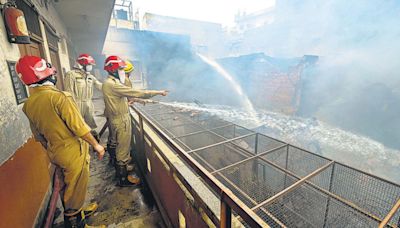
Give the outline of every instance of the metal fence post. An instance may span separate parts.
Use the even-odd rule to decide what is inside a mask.
[[[331,198],[329,195],[327,201],[326,206],[324,220],[324,222],[323,227],[327,227],[328,225],[327,223],[328,221],[329,208],[330,204]],[[335,163],[333,163],[330,179],[328,192],[332,192],[333,180],[335,172]]]
[[[139,114],[139,120],[140,136],[140,147],[143,153],[144,153],[145,147],[144,142],[145,144],[144,138],[144,134],[143,119],[141,114]]]
[[[220,218],[220,227],[223,228],[229,228],[231,227],[232,215],[230,206],[223,200],[223,196],[222,194],[221,201]]]

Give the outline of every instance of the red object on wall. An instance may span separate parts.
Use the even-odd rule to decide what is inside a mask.
[[[13,43],[24,44],[28,44],[30,43],[30,39],[25,19],[24,14],[21,10],[17,9],[14,4],[10,3],[6,3],[4,6],[3,12],[5,24],[6,25],[9,42]]]

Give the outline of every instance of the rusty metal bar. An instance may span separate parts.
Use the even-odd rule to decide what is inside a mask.
[[[162,112],[154,114],[149,115],[153,118],[154,118],[154,116],[162,115],[167,114],[171,114],[176,112],[173,111],[170,111],[166,112]],[[145,111],[143,111],[147,113],[149,112]]]
[[[335,163],[339,164],[340,165],[356,171],[366,175],[369,176],[373,177],[379,180],[390,184],[395,186],[399,186],[399,184],[397,184],[389,180],[383,179],[383,178],[367,172],[361,170],[353,167],[351,167],[343,163],[335,161]]]
[[[379,228],[383,228],[388,224],[391,219],[399,209],[400,207],[400,198],[390,211],[379,225]]]
[[[220,173],[217,175],[219,175],[226,181],[231,185],[239,192],[255,205],[258,203],[253,199],[246,193],[235,184],[228,178],[224,175]],[[199,156],[198,157],[198,158],[211,169],[214,169],[215,171],[215,168],[205,160]]]
[[[231,228],[232,222],[232,214],[231,209],[227,203],[225,202],[224,198],[224,194],[222,194],[221,197],[221,201],[220,218],[220,227],[223,228]]]
[[[260,207],[268,205],[278,198],[285,194],[286,194],[292,191],[298,187],[302,184],[309,179],[313,177],[324,170],[330,166],[335,162],[333,161],[332,161],[327,164],[316,170],[305,177],[301,179],[295,183],[284,190],[276,194],[263,202],[262,202],[251,209],[254,210],[260,208]]]
[[[191,123],[196,126],[204,130],[204,131],[197,133],[207,132],[218,136],[224,139],[227,139],[224,137],[219,135],[214,132],[212,132],[213,129],[207,129],[202,126],[197,122],[190,119],[185,116],[180,114],[180,117],[184,120],[186,120],[190,122],[190,123],[180,124],[182,125],[170,126],[171,127],[176,127],[181,126],[188,125]],[[170,118],[168,118],[159,120],[152,118],[151,117],[153,116],[151,115],[145,111],[143,112],[150,116],[150,119],[152,119],[158,124],[158,125],[163,126],[159,121],[161,121],[175,118],[176,117]],[[184,137],[190,135],[177,136],[176,136],[170,131],[164,127],[161,127],[170,133],[169,134],[175,137],[171,138],[175,140],[178,139],[180,137]],[[221,126],[221,128],[228,126],[233,124],[230,124],[228,125]],[[196,133],[196,132],[192,133],[189,134],[191,135]],[[182,143],[183,143],[180,139],[179,141]],[[187,146],[188,145],[184,145],[186,146],[189,148],[191,148]],[[220,128],[220,127],[216,128],[215,129],[216,129]]]
[[[185,126],[192,126],[195,124],[189,123],[180,123],[180,124],[168,126],[168,127],[172,129],[173,128],[175,128]]]
[[[174,139],[183,145],[184,147],[188,148],[189,151],[193,149],[190,147],[185,143],[179,139]]]
[[[370,213],[359,207],[353,203],[334,194],[312,183],[307,179],[302,183],[307,183],[307,185],[337,200],[345,205],[374,220],[382,223],[382,220],[376,216]],[[302,181],[302,179],[288,170],[287,171],[288,167],[283,168],[264,158],[260,157],[260,159],[278,169],[282,171],[299,180],[294,185],[300,181]],[[383,179],[376,176],[343,164],[338,162],[334,162],[344,166],[356,171],[358,171],[367,175],[397,186],[398,185],[391,182]],[[322,158],[332,163],[333,161],[317,154],[312,153],[306,150],[289,144],[288,151],[290,146],[311,154]],[[239,146],[236,148],[239,152],[244,154],[250,154],[247,156],[254,156],[246,149]],[[206,129],[198,123],[190,119],[187,119],[197,125],[201,128]],[[286,144],[286,143],[272,138],[261,134],[259,134],[263,136]],[[221,136],[214,132],[208,131],[209,132],[220,137],[224,138],[226,137]],[[223,144],[233,140],[227,140],[218,144]],[[184,115],[181,115],[183,119],[188,118]],[[202,149],[200,148],[192,152]],[[242,153],[239,148],[243,150]],[[253,134],[251,134],[245,136],[249,136]],[[283,190],[287,192],[287,189]],[[136,113],[138,111],[135,109]],[[293,185],[289,187],[290,189]],[[229,146],[230,144],[226,145]],[[232,139],[235,140],[237,139]],[[286,175],[285,178],[286,180]],[[208,184],[207,180],[206,181]],[[274,197],[277,195],[273,196]]]
[[[212,129],[208,129],[204,127],[200,124],[198,122],[194,121],[190,118],[189,118],[186,116],[182,116],[182,117],[196,125],[200,128],[204,130],[205,132],[209,132],[210,133],[226,139],[226,138],[212,131]],[[251,132],[255,132],[253,131],[243,127],[240,127],[247,130]],[[235,134],[235,127],[234,129],[234,136]],[[238,125],[234,124],[232,125],[236,126]],[[224,121],[225,122],[229,123],[230,122]],[[222,127],[225,125],[221,126]]]
[[[255,145],[255,149],[254,150],[256,155],[258,152],[258,142],[259,134],[256,134]]]
[[[222,177],[222,178],[236,190],[241,194],[248,200],[250,201],[255,205],[258,203],[234,183],[228,178],[224,175],[220,173],[216,174]],[[273,215],[263,208],[260,209],[262,210],[269,215],[271,219],[275,221],[275,222],[283,227],[286,227],[283,223],[273,216]],[[198,157],[200,159],[211,169],[215,170],[215,168],[205,160],[196,154]]]
[[[228,125],[224,125],[222,126],[209,129],[207,129],[195,132],[190,133],[183,135],[176,136],[171,139],[174,139],[181,137],[184,137],[197,134],[206,132],[215,130],[226,127],[233,126],[231,125],[236,126],[233,124],[226,124]],[[196,124],[196,125],[200,126],[197,124]]]
[[[288,166],[289,152],[289,147],[288,145],[286,152],[285,168],[287,170],[288,170]],[[287,184],[287,177],[288,175],[285,171],[284,185],[282,190],[286,188]]]
[[[247,137],[257,134],[255,133],[252,133],[248,134],[234,138],[220,142],[209,145],[199,148],[192,150],[187,152],[188,154],[198,151],[209,148],[224,144],[230,142],[241,139]]]
[[[275,222],[280,226],[283,228],[286,228],[287,226],[279,220],[272,214],[264,208],[261,208],[261,210],[265,213]]]
[[[208,129],[204,127],[195,121],[191,120],[192,119],[186,118],[190,121],[193,121],[191,122],[199,126],[199,128],[201,128],[205,130],[205,131],[218,136],[221,137],[226,138],[222,136],[217,133],[212,131],[212,130],[216,130],[214,129]],[[233,138],[234,136],[235,138],[235,133],[236,135],[235,130],[237,125],[235,124],[225,124],[227,125],[222,125],[221,128],[224,127],[226,127],[232,125],[236,126],[234,128]],[[249,132],[255,132],[250,130],[249,130]]]
[[[163,118],[159,119],[153,118],[154,120],[159,121],[169,120],[172,119],[176,119],[176,116],[170,116]]]
[[[268,138],[273,140],[284,144],[288,144],[288,143],[278,139],[273,138],[267,135],[259,133],[261,135],[264,137]],[[289,145],[293,146],[290,144],[289,144]]]
[[[257,162],[253,162],[252,166],[253,170],[252,180],[254,181],[259,179],[258,165]],[[258,150],[258,134],[256,134],[254,145],[254,154],[257,154]]]
[[[200,204],[205,210],[204,209],[205,212],[210,218],[214,224],[214,225],[219,226],[220,222],[216,215],[212,213],[211,209],[207,206],[205,202],[202,200],[198,194],[187,181],[183,176],[174,166],[166,156],[164,153],[158,152],[158,153],[164,160],[168,165],[171,171],[171,173],[174,173],[197,201],[196,203]],[[148,137],[153,146],[157,151],[161,151],[157,144],[154,143],[153,139],[146,134]]]
[[[211,210],[200,197],[197,193],[198,192],[194,191],[192,187],[186,180],[178,170],[174,167],[170,161],[165,155],[165,154],[159,152],[159,154],[164,160],[168,165],[171,171],[171,173],[175,173],[176,175],[179,179],[190,192],[192,195],[197,201],[197,203],[201,205],[201,207],[205,209],[204,211],[216,226],[218,227],[220,223],[219,219]],[[158,146],[158,145],[154,143],[153,139],[145,133],[145,137],[147,135],[148,139],[152,143],[152,147],[156,148],[157,151],[161,151]],[[136,119],[134,121],[137,123]]]
[[[140,143],[141,149],[145,150],[144,149],[144,128],[143,123],[143,119],[139,114],[139,121],[140,137]]]
[[[228,197],[224,198],[224,199],[228,205],[238,213],[242,217],[243,217],[246,223],[253,227],[268,227],[268,225],[238,198],[212,175],[196,161],[185,152],[181,150],[179,146],[164,133],[147,118],[140,113],[135,107],[134,109],[138,114],[139,116],[142,115],[144,120],[148,123],[150,128],[163,139],[166,144],[176,151],[176,152],[214,191],[221,194],[224,193]]]
[[[213,134],[226,140],[228,140],[228,138],[223,137],[225,136],[220,135],[213,131],[212,130],[214,129],[208,129],[204,127],[197,122],[185,116],[183,116],[181,117],[191,122],[195,125],[196,125],[200,128],[204,130],[204,132],[209,132],[207,133]],[[247,130],[251,132],[255,132],[253,131],[243,127],[240,127]],[[175,137],[172,139],[176,139],[180,137],[184,137],[186,136],[179,136],[179,137]],[[237,125],[235,124],[232,125],[236,126],[234,128],[234,133]],[[226,127],[224,125],[220,127]],[[242,148],[242,149],[247,151],[246,149]],[[180,139],[179,141],[182,143],[182,142]],[[158,123],[159,124],[161,125],[162,124]],[[171,135],[173,135],[172,132]],[[235,137],[235,132],[234,135]],[[239,147],[241,148],[240,145]],[[228,124],[227,126],[229,126]],[[170,132],[169,130],[168,132]],[[284,144],[286,144],[285,142]],[[186,144],[185,146],[187,146]],[[188,148],[190,148],[189,146]]]
[[[237,150],[239,149],[237,149],[238,147],[241,151],[242,150],[248,154],[248,156],[252,156],[255,155],[248,150],[249,149],[243,148],[243,147],[233,143],[234,145],[234,147],[237,147],[237,148],[233,148],[233,146],[231,145],[226,145],[227,147]],[[222,136],[216,133],[211,131],[210,133],[216,135],[214,136],[220,137],[226,140],[230,140],[229,139]],[[258,134],[260,133],[256,133],[256,135]]]
[[[199,195],[188,182],[183,176],[175,167],[167,157],[163,153],[159,153],[168,164],[169,166],[171,171],[175,173],[177,177],[179,177],[180,180],[191,193],[192,195],[198,202],[195,202],[201,205],[205,210],[204,210],[206,214],[210,217],[214,224],[217,226],[220,224],[220,220],[218,218],[212,211],[208,206],[201,198]],[[161,151],[156,144],[155,146],[159,152],[160,151]]]
[[[264,208],[259,209],[261,210],[275,222],[282,228],[286,228],[287,226],[280,221],[275,218],[276,217]],[[234,217],[240,221],[243,221],[243,219],[239,216]],[[297,215],[299,215],[296,212],[292,211],[294,213]]]
[[[240,161],[224,167],[219,169],[212,172],[210,173],[213,174],[214,174],[222,171],[233,167],[248,161],[258,157],[263,156],[270,153],[275,152],[275,151],[285,147],[289,145],[287,144],[286,144],[267,151],[259,154],[257,155],[252,156]]]
[[[329,207],[331,199],[331,198],[329,195],[327,201],[326,205],[324,221],[324,223],[323,227],[326,227],[326,225],[328,217],[329,211]],[[335,170],[335,165],[334,163],[331,171],[331,172],[329,184],[329,187],[328,191],[330,192],[332,191],[333,181]]]
[[[351,202],[348,201],[324,189],[312,183],[307,180],[305,183],[306,183],[313,188],[339,201],[347,206],[376,221],[380,222],[383,221],[379,218],[367,212]],[[260,159],[272,166],[282,171],[287,173],[291,176],[295,178],[300,180],[302,178],[295,174],[290,171],[280,167],[272,162],[262,157],[258,158]]]
[[[305,152],[309,154],[313,154],[311,155],[316,156],[324,159],[325,160],[332,161],[332,160],[322,156],[322,155],[317,154],[309,151],[307,150],[294,145],[290,144],[290,148],[291,147],[304,151],[302,152]],[[334,161],[336,162],[334,163],[340,163],[338,162]]]

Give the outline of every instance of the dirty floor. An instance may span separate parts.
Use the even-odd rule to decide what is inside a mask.
[[[102,161],[99,161],[93,152],[91,155],[90,177],[87,197],[86,198],[87,203],[94,202],[98,203],[99,207],[96,213],[87,219],[87,225],[99,225],[104,224],[111,228],[117,227],[120,228],[130,228],[143,227],[147,228],[158,227],[165,227],[150,191],[145,184],[135,187],[128,187],[122,188],[116,186],[115,171],[108,163],[108,154],[104,157]],[[102,116],[104,108],[103,99],[97,96],[94,98],[95,108],[95,117],[99,133],[105,122],[105,118]],[[63,218],[61,205],[59,204],[54,227],[63,227]],[[107,129],[101,138],[101,144],[105,145],[107,141],[108,131]]]

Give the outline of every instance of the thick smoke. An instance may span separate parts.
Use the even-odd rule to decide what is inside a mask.
[[[399,40],[400,36],[400,1],[382,1],[374,0],[366,2],[361,0],[295,1],[283,1],[277,0],[274,23],[245,33],[245,46],[252,45],[252,49],[266,52],[268,55],[290,57],[310,54],[322,56],[314,72],[314,78],[308,78],[302,101],[301,114],[307,116],[316,116],[323,120],[352,131],[364,134],[395,148],[400,148],[400,132],[397,128],[400,124],[400,66],[399,62],[400,46]]]
[[[313,117],[352,132],[365,135],[396,149],[400,148],[400,130],[400,79],[399,75],[400,31],[400,2],[393,0],[386,1],[338,0],[315,1],[311,0],[277,0],[274,12],[274,22],[245,32],[242,36],[240,51],[242,55],[262,52],[269,56],[280,58],[292,58],[313,55],[320,56],[318,63],[303,79],[302,98],[298,114],[305,117]],[[166,88],[172,91],[169,99],[173,100],[191,102],[198,100],[204,103],[217,104],[236,105],[240,103],[240,99],[221,77],[210,67],[199,59],[192,50],[189,37],[151,32],[138,32],[140,35],[126,41],[136,45],[134,52],[147,67],[147,74],[150,88]],[[246,78],[252,75],[240,75],[240,81],[248,94],[258,94],[246,84]],[[238,62],[236,68],[243,68],[250,65]],[[259,101],[254,98],[253,104]]]
[[[134,54],[138,56],[139,60],[146,66],[147,74],[146,73],[149,88],[154,89],[166,89],[172,91],[166,99],[173,101],[182,101],[189,102],[198,101],[201,103],[218,104],[233,105],[239,105],[241,100],[233,88],[229,86],[224,78],[214,69],[193,52],[190,42],[190,38],[187,36],[145,31],[137,31],[130,34],[127,39],[134,45]]]

